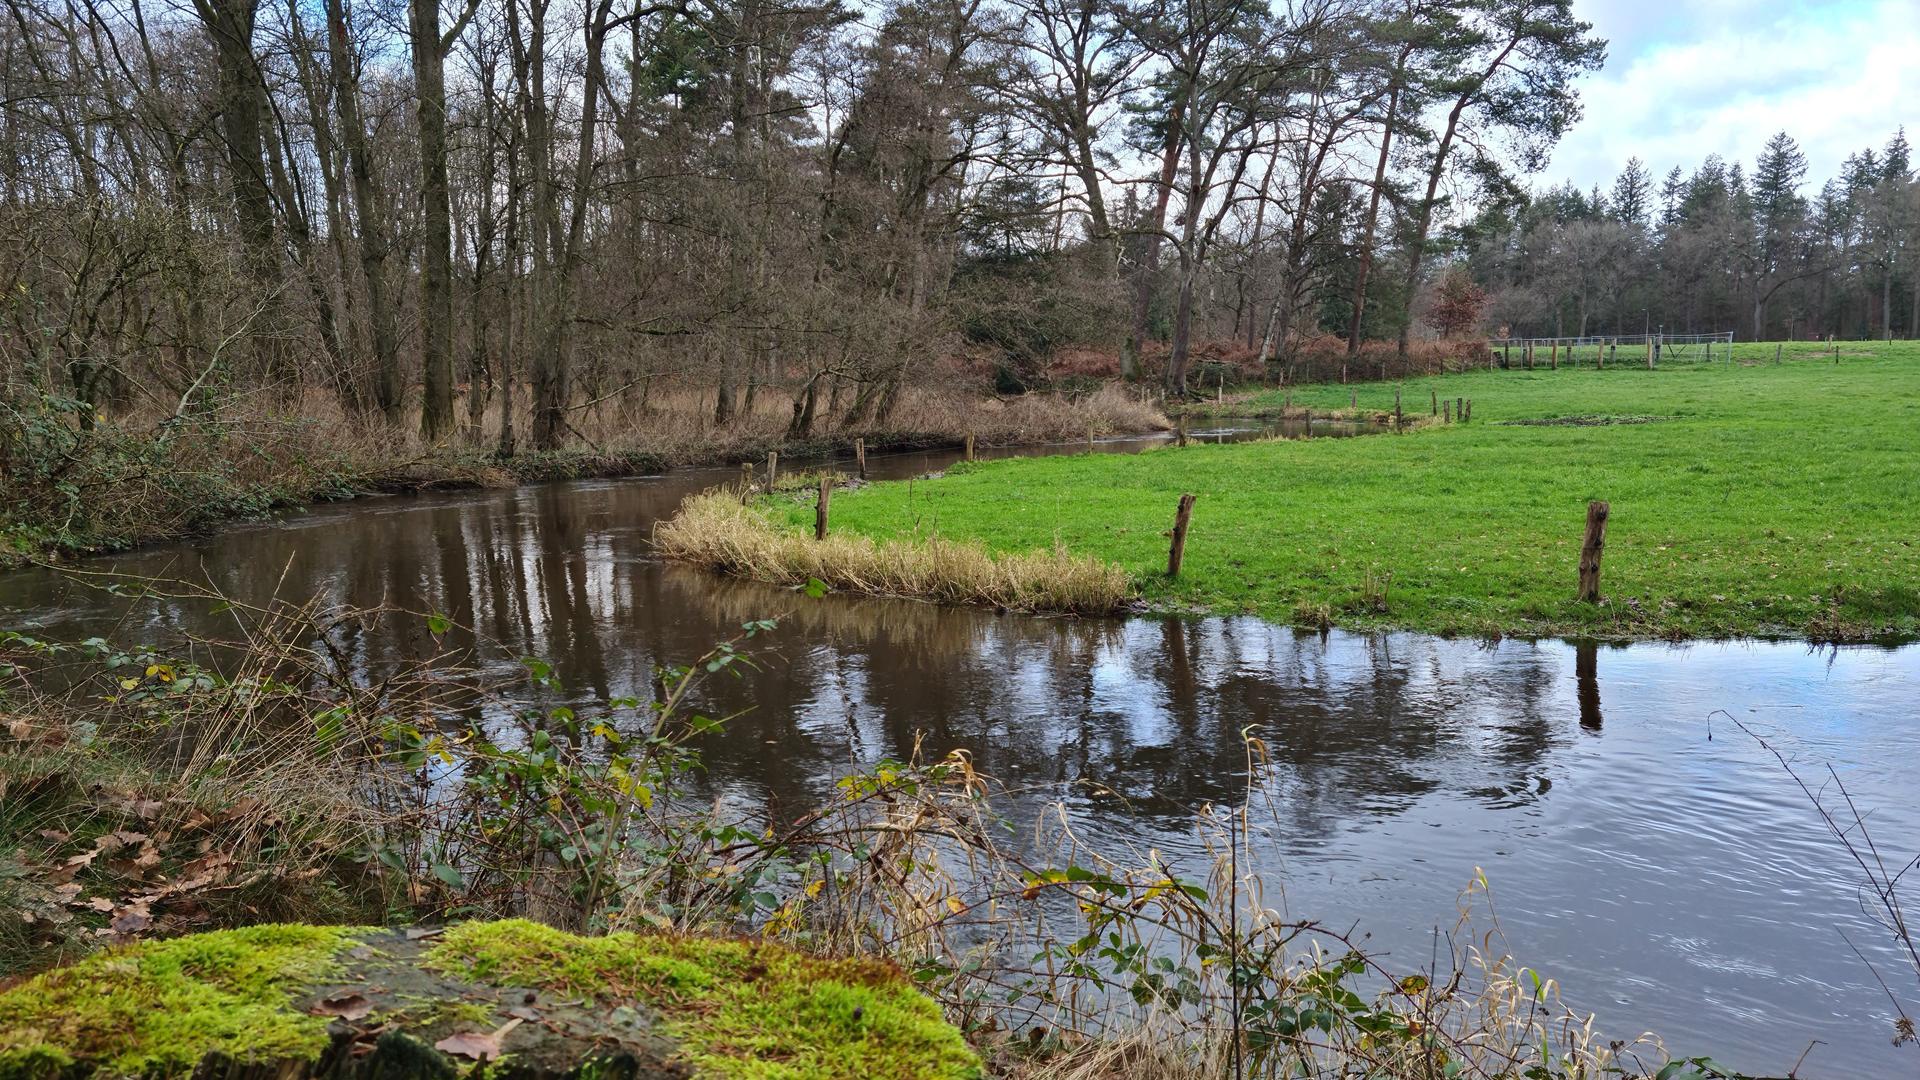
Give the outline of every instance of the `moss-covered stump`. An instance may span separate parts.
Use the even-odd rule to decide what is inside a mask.
[[[576,936],[526,921],[463,924],[440,933],[280,925],[208,933],[115,949],[0,992],[0,1080],[193,1077],[214,1080],[446,1080],[483,1071],[488,1080],[736,1078],[938,1080],[978,1077],[979,1064],[956,1030],[893,967],[873,962],[815,958],[771,944],[659,935]]]

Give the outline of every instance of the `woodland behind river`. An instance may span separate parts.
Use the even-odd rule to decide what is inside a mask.
[[[20,433],[114,421],[187,425],[237,403],[302,416],[329,415],[501,453],[577,444],[581,411],[615,399],[639,417],[670,393],[690,398],[716,430],[775,401],[793,439],[887,423],[913,387],[1029,388],[1073,349],[1089,374],[1158,379],[1175,396],[1188,392],[1198,355],[1231,357],[1254,375],[1313,377],[1312,357],[1376,352],[1401,364],[1426,332],[1639,332],[1641,322],[1756,333],[1911,333],[1920,311],[1895,313],[1904,290],[1920,305],[1916,197],[1904,141],[1857,161],[1815,201],[1797,194],[1808,165],[1784,136],[1768,147],[1752,183],[1717,160],[1656,190],[1636,160],[1608,195],[1522,187],[1581,111],[1575,81],[1602,64],[1606,46],[1563,0],[1181,0],[907,0],[869,7],[828,0],[560,0],[288,0],[9,0],[0,45],[0,366],[12,457],[30,452]]]

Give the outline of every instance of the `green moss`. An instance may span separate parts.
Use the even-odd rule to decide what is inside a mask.
[[[327,1045],[326,1020],[289,1009],[291,989],[326,976],[351,932],[342,928],[267,925],[144,944],[98,954],[75,965],[44,974],[0,995],[0,1080],[47,1077],[78,1061],[93,1063],[99,1071],[115,1076],[184,1074],[211,1051],[244,1061],[312,1056]]]
[[[536,987],[557,993],[636,999],[660,1012],[664,1030],[679,1040],[702,1075],[773,1080],[848,1077],[930,1080],[978,1077],[979,1063],[933,1002],[920,994],[893,967],[869,961],[820,959],[772,945],[738,941],[628,934],[586,939],[525,921],[462,925],[447,932],[430,953],[427,964],[489,983]]]

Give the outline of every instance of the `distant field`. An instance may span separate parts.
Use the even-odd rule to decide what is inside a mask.
[[[1648,372],[1643,355],[1596,372],[1586,349],[1577,368],[1477,372],[1402,383],[1408,418],[1425,417],[1431,395],[1473,398],[1473,422],[1372,437],[1165,448],[1136,456],[1095,455],[1007,460],[958,467],[940,480],[879,484],[835,495],[833,529],[880,537],[926,535],[979,540],[996,552],[1065,548],[1120,564],[1145,599],[1159,608],[1253,613],[1281,621],[1473,634],[1556,634],[1616,637],[1777,636],[1862,640],[1920,635],[1920,343],[1843,343],[1838,366],[1829,347],[1789,342],[1778,365],[1773,344],[1737,345],[1734,363],[1677,362]],[[1612,502],[1600,607],[1575,602],[1576,567],[1586,503],[1595,498]],[[1171,519],[1181,492],[1198,494],[1183,576],[1170,584],[1163,575]],[[1350,388],[1322,385],[1295,391],[1294,406],[1344,411]],[[1394,383],[1357,385],[1361,410],[1392,411]],[[1269,391],[1240,403],[1246,410],[1277,409],[1283,395]],[[1584,417],[1635,422],[1523,425],[1511,422]],[[795,527],[811,522],[811,509],[792,509]]]

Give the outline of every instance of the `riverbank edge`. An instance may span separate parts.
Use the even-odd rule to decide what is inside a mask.
[[[1051,565],[1082,578],[1093,563],[1128,581],[1125,596],[1100,595],[1097,603],[1022,604],[984,593],[963,580],[905,574],[890,575],[885,587],[863,586],[861,574],[839,574],[822,562],[823,550],[799,519],[811,518],[817,498],[808,486],[754,495],[738,515],[728,515],[725,529],[711,513],[696,521],[685,506],[659,526],[673,541],[658,548],[665,557],[726,576],[778,586],[805,584],[809,577],[794,568],[814,566],[813,575],[833,590],[884,599],[906,599],[939,604],[990,607],[1027,614],[1056,616],[1180,618],[1251,616],[1306,632],[1423,633],[1446,639],[1587,641],[1615,645],[1649,642],[1684,643],[1792,642],[1818,646],[1896,647],[1920,642],[1920,636],[1892,634],[1832,617],[1804,627],[1755,621],[1716,624],[1704,633],[1689,631],[1642,609],[1632,614],[1641,622],[1625,631],[1585,622],[1532,618],[1437,621],[1341,610],[1327,605],[1215,605],[1147,595],[1146,585],[1162,579],[1154,573],[1136,573],[1119,564],[1062,546],[1051,553],[993,551],[977,543],[926,537],[859,536],[858,541],[877,550],[882,560],[924,559],[938,566],[941,560],[927,549],[931,540],[950,548],[977,549],[978,557],[1006,567],[1017,561],[1028,590],[1055,598],[1079,594],[1071,581],[1044,581]],[[765,524],[766,533],[752,537],[760,558],[737,558],[738,529],[754,520]],[[1409,422],[1405,434],[1437,425]],[[920,588],[905,586],[919,576]],[[724,501],[735,504],[738,490]]]
[[[635,449],[531,451],[504,456],[481,449],[441,449],[402,463],[342,457],[319,474],[283,488],[262,484],[236,494],[229,504],[210,506],[205,516],[186,528],[155,527],[130,536],[103,538],[28,535],[0,528],[0,573],[38,563],[61,565],[93,556],[120,553],[151,545],[204,538],[231,526],[263,521],[287,511],[375,496],[504,489],[534,484],[665,475],[677,469],[715,468],[764,461],[769,452],[798,463],[853,453],[856,438],[863,440],[868,453],[897,453],[961,448],[965,438],[942,432],[878,432],[797,440],[763,440],[672,455]],[[1143,437],[1164,430],[1155,427],[1120,434]],[[1016,446],[1025,444],[980,441],[979,446]]]

